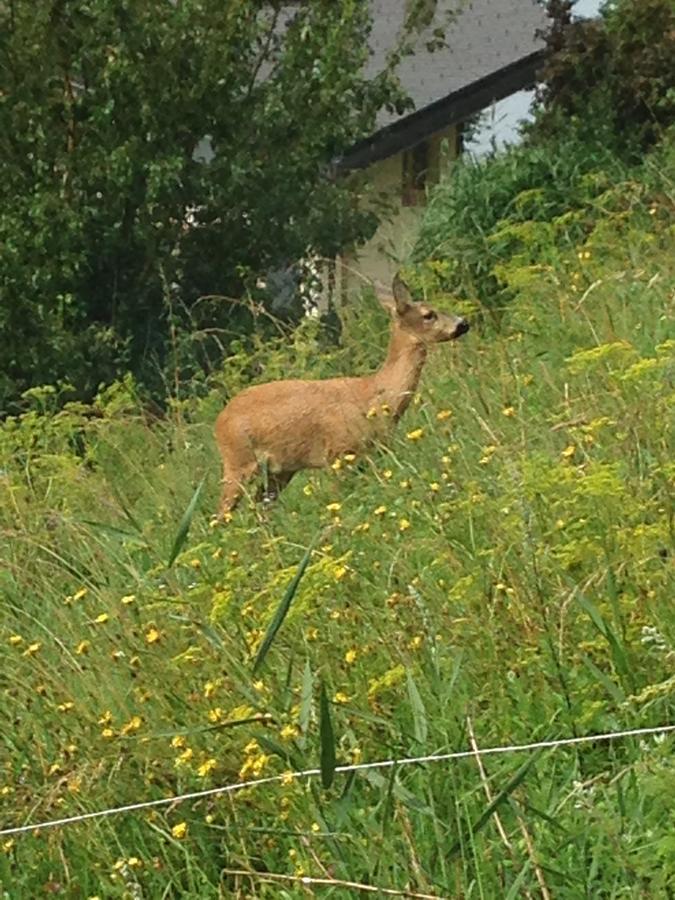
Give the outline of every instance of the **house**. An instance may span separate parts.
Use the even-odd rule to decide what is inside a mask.
[[[372,191],[386,201],[390,211],[369,243],[329,264],[323,276],[327,301],[343,299],[351,290],[364,284],[358,275],[388,283],[401,261],[408,256],[419,220],[423,213],[428,189],[449,169],[462,150],[462,124],[470,117],[508,95],[533,86],[543,52],[544,41],[538,34],[547,24],[543,5],[530,0],[371,0],[373,20],[369,69],[374,73],[383,68],[387,52],[395,46],[413,2],[423,5],[425,25],[412,38],[415,52],[402,58],[397,71],[402,84],[414,103],[414,110],[401,115],[383,112],[372,135],[355,145],[337,164],[342,171],[364,170]],[[446,28],[441,46],[430,52],[427,48],[438,26]]]

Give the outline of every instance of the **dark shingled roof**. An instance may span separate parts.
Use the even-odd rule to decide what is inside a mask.
[[[340,162],[341,167],[356,169],[412,146],[433,132],[459,122],[493,102],[534,83],[536,70],[542,58],[543,42],[535,33],[546,27],[544,8],[534,0],[438,0],[432,22],[415,37],[415,53],[402,59],[397,70],[403,87],[415,104],[415,110],[400,116],[393,112],[383,111],[378,119],[378,129],[372,136],[356,145]],[[402,29],[408,3],[404,0],[370,0],[373,14],[373,28],[371,38],[372,56],[366,70],[375,74],[384,67],[387,54],[396,44]],[[430,53],[426,46],[433,36],[433,29],[445,24],[453,10],[458,13],[445,27],[445,46]]]

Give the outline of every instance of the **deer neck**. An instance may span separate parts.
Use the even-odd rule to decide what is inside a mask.
[[[394,325],[386,359],[379,371],[374,375],[375,401],[379,404],[385,404],[390,408],[392,417],[397,420],[402,416],[411,401],[418,385],[427,354],[426,345],[417,338]]]

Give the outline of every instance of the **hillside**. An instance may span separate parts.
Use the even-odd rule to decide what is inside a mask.
[[[675,581],[673,574],[675,203],[675,147],[666,141],[637,171],[582,173],[584,188],[542,211],[541,196],[519,189],[480,246],[472,243],[460,265],[441,241],[448,198],[442,186],[432,204],[411,276],[440,306],[480,313],[479,296],[492,302],[467,338],[433,353],[420,392],[390,443],[363,462],[338,461],[330,471],[300,475],[268,513],[242,507],[226,526],[210,527],[220,475],[211,429],[222,402],[249,380],[367,370],[385,353],[385,317],[370,298],[344,314],[344,347],[323,352],[310,320],[289,340],[232,359],[209,384],[183,385],[161,421],[149,416],[130,381],[107,387],[92,405],[57,405],[55,387],[31,391],[32,410],[0,426],[0,561],[3,745],[0,798],[2,828],[314,767],[334,749],[339,764],[392,759],[537,741],[672,724],[675,712]],[[548,750],[367,770],[322,789],[320,779],[283,780],[235,793],[0,839],[0,881],[13,898],[49,891],[75,897],[301,897],[303,876],[390,888],[404,896],[485,897],[658,897],[675,891],[672,736],[587,743]],[[252,661],[304,557],[306,569],[263,664],[254,674]],[[337,884],[325,896],[353,898],[357,888]],[[265,872],[290,877],[288,884],[265,880]]]

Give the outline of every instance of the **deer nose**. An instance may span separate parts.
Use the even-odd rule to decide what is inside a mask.
[[[464,317],[459,317],[457,323],[455,330],[455,335],[458,337],[464,334],[470,330],[470,326],[468,321]]]

